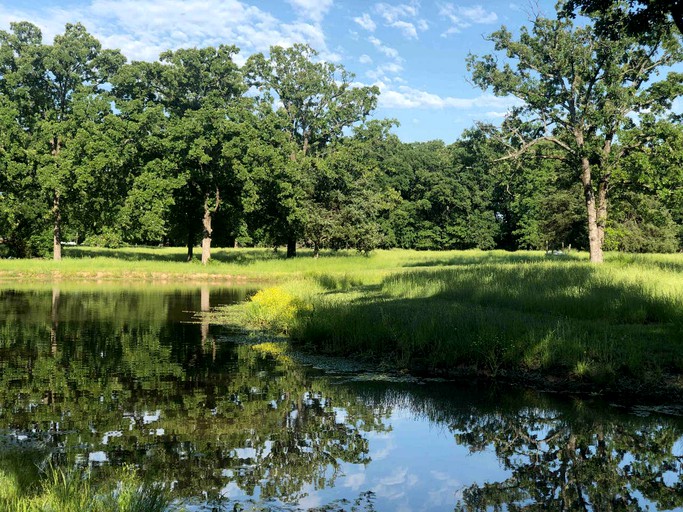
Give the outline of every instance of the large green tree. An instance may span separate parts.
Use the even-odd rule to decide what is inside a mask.
[[[581,183],[585,202],[591,262],[602,262],[608,207],[608,194],[612,184],[612,174],[619,161],[630,148],[619,142],[624,132],[633,126],[631,116],[647,109],[653,109],[668,105],[678,92],[679,77],[670,75],[671,80],[655,81],[656,74],[665,66],[678,62],[683,55],[676,37],[664,32],[646,43],[626,35],[617,41],[604,38],[590,25],[576,27],[567,18],[547,19],[538,17],[530,30],[523,26],[518,40],[504,27],[490,36],[496,50],[504,53],[506,59],[501,62],[491,54],[483,57],[470,56],[467,62],[475,83],[484,89],[491,87],[496,95],[514,95],[526,104],[516,114],[537,124],[537,132],[530,139],[518,132],[517,146],[511,149],[510,156],[518,156],[534,149],[540,157],[562,160],[575,170],[575,179]]]
[[[84,138],[84,121],[90,124],[87,134],[92,132],[111,111],[111,102],[100,102],[96,99],[107,92],[102,88],[125,59],[118,51],[103,50],[99,42],[80,24],[67,24],[64,33],[56,36],[52,45],[43,44],[41,31],[29,22],[12,23],[10,32],[0,31],[0,92],[16,111],[16,121],[26,135],[20,139],[23,155],[19,157],[27,164],[26,170],[32,173],[44,196],[50,201],[53,232],[53,253],[55,261],[61,259],[62,226],[65,203],[77,191],[78,183],[84,183],[81,174],[90,172],[90,167],[77,165],[79,147],[84,141],[74,142],[76,138]]]
[[[277,235],[285,237],[288,256],[296,256],[296,240],[302,236],[304,227],[304,211],[307,195],[302,189],[311,182],[306,173],[310,166],[309,158],[321,152],[330,143],[342,137],[344,129],[364,120],[375,107],[379,90],[375,87],[357,87],[352,84],[354,76],[339,65],[318,61],[318,53],[307,45],[296,44],[289,48],[271,47],[269,57],[259,53],[251,56],[245,66],[248,83],[258,88],[264,97],[271,100],[288,140],[282,150],[286,152],[290,162],[279,178],[286,179],[289,192],[281,195],[281,216],[285,218],[285,233]],[[282,183],[277,188],[281,188],[286,184]]]
[[[241,73],[233,58],[238,51],[236,47],[222,45],[216,48],[184,49],[162,54],[160,59],[163,64],[161,75],[161,100],[172,120],[171,135],[174,147],[173,151],[187,183],[179,192],[186,195],[181,205],[196,203],[201,204],[202,263],[206,264],[210,258],[211,241],[213,232],[212,221],[224,201],[238,198],[240,191],[236,185],[240,177],[239,157],[245,141],[240,137],[240,124],[246,113],[246,106],[241,98],[246,89]]]
[[[683,32],[683,2],[679,0],[631,0],[627,2],[620,0],[568,0],[563,7],[566,12],[571,13],[576,10],[583,14],[603,16],[603,27],[616,35],[616,30],[625,28],[632,34],[648,35],[667,27],[673,23],[682,34]],[[616,19],[621,21],[617,27],[610,27],[610,22]]]

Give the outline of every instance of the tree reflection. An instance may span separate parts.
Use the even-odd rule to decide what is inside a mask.
[[[618,421],[608,413],[596,415],[595,410],[586,410],[579,400],[569,412],[543,407],[525,407],[517,410],[469,411],[462,414],[452,424],[457,443],[468,446],[471,452],[479,452],[492,447],[501,464],[513,473],[508,479],[498,482],[471,485],[463,490],[463,498],[455,510],[647,510],[647,505],[643,499],[655,504],[658,509],[671,509],[683,506],[683,457],[675,450],[683,431],[674,421],[654,423],[634,416],[629,419],[619,416]]]
[[[168,322],[169,298],[166,294],[128,295],[129,301],[106,294],[84,294],[80,299],[58,288],[42,293],[13,295],[14,305],[0,329],[0,440],[25,436],[45,447],[53,464],[89,468],[103,480],[115,474],[113,467],[134,464],[149,480],[171,483],[177,497],[218,496],[230,481],[246,494],[295,502],[305,496],[305,489],[334,485],[341,463],[368,463],[367,427],[381,428],[390,411],[384,408],[367,409],[350,391],[315,378],[270,344],[255,347],[218,341],[208,324]],[[205,287],[197,291],[195,309],[210,308],[210,290]]]

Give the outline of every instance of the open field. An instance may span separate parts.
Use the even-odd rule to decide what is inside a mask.
[[[543,252],[463,251],[441,252],[377,251],[366,257],[353,252],[325,253],[315,260],[304,250],[297,259],[286,260],[283,253],[264,249],[217,250],[209,266],[184,262],[184,248],[102,250],[83,248],[68,248],[63,262],[40,260],[0,260],[0,279],[17,284],[51,281],[103,280],[124,281],[145,279],[157,282],[194,281],[248,282],[277,290],[261,303],[250,303],[216,315],[217,321],[237,321],[258,329],[274,329],[288,334],[295,343],[320,352],[348,356],[372,357],[394,368],[441,374],[473,373],[492,376],[549,375],[556,379],[598,387],[626,381],[633,390],[680,387],[683,374],[683,255],[642,255],[608,254],[606,264],[592,267],[583,253],[547,257]]]

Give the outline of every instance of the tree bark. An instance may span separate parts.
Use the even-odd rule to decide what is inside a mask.
[[[604,245],[605,231],[607,220],[607,201],[608,183],[606,178],[601,180],[598,188],[597,209],[597,225],[600,242],[601,249]]]
[[[212,209],[210,206],[208,193],[205,199],[204,206],[203,227],[202,250],[202,255],[201,260],[203,265],[207,264],[211,256],[211,249],[212,225],[212,218],[218,209],[220,204],[220,194],[218,189],[215,190],[215,203]]]
[[[313,256],[315,259],[319,258],[319,244],[316,242],[314,242],[314,249]]]
[[[582,157],[582,170],[581,179],[583,187],[587,213],[590,263],[603,263],[603,255],[602,244],[604,237],[604,226],[602,234],[598,221],[598,208],[591,178],[591,170],[590,163],[587,157]]]
[[[289,238],[287,242],[287,258],[291,258],[296,257],[296,239],[294,238]]]
[[[55,191],[53,197],[53,207],[52,211],[53,215],[53,259],[56,261],[61,261],[62,257],[61,236],[61,221],[60,198],[59,192]]]
[[[212,217],[211,212],[208,206],[208,198],[206,198],[204,207],[203,226],[202,248],[201,261],[203,265],[207,264],[210,258],[211,245],[212,227]]]
[[[61,236],[61,221],[60,198],[59,190],[54,190],[53,195],[53,206],[52,210],[53,216],[53,259],[56,261],[61,261],[62,257]],[[51,143],[52,147],[51,152],[52,156],[55,160],[55,164],[57,165],[56,159],[58,158],[61,147],[60,141],[58,136],[54,136]]]

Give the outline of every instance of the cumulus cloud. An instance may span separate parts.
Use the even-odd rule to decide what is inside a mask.
[[[480,5],[473,6],[469,7],[457,6],[451,3],[441,4],[439,11],[440,16],[447,19],[450,23],[450,27],[442,33],[443,37],[454,33],[458,33],[474,24],[490,24],[495,23],[498,19],[497,14],[492,11],[488,11]]]
[[[353,21],[366,30],[372,32],[376,31],[376,24],[368,13],[363,13],[363,16],[353,18]]]
[[[417,16],[419,9],[419,3],[414,1],[407,4],[397,4],[397,5],[385,3],[378,3],[375,7],[375,11],[386,20],[387,23],[392,23],[400,19],[404,18]]]
[[[381,107],[401,109],[444,109],[449,108],[467,110],[478,109],[490,117],[497,116],[510,108],[523,104],[517,98],[509,97],[499,97],[489,94],[485,94],[472,98],[446,97],[404,85],[392,87],[384,83],[377,83],[381,90],[379,101]]]
[[[310,19],[317,23],[320,23],[324,17],[331,8],[333,4],[333,0],[287,0],[289,4],[293,7],[298,14],[304,18]]]
[[[366,54],[362,54],[358,59],[361,64],[371,64],[373,61],[371,57]]]
[[[288,0],[299,16],[295,21],[286,23],[260,8],[238,0],[166,0],[162,3],[155,0],[91,0],[79,8],[67,10],[54,7],[11,9],[0,7],[0,25],[7,26],[10,21],[28,19],[40,27],[47,42],[63,31],[65,23],[80,21],[108,48],[119,48],[130,60],[155,60],[162,51],[183,47],[234,44],[247,54],[268,50],[271,45],[290,46],[296,42],[308,43],[319,51],[325,60],[339,61],[339,55],[329,50],[320,21],[333,5],[333,0]]]
[[[399,54],[397,50],[393,48],[387,46],[383,44],[381,40],[373,36],[368,38],[368,40],[377,50],[386,56],[393,59],[400,59]]]
[[[397,21],[391,25],[400,30],[403,34],[405,36],[410,39],[417,39],[418,37],[417,31],[416,27],[412,23],[403,21]]]
[[[423,19],[418,19],[419,9],[419,2],[415,1],[411,1],[410,3],[402,4],[379,3],[375,5],[374,10],[384,21],[386,25],[398,29],[407,39],[418,39],[418,30],[421,31],[427,30],[428,26],[428,22]]]

